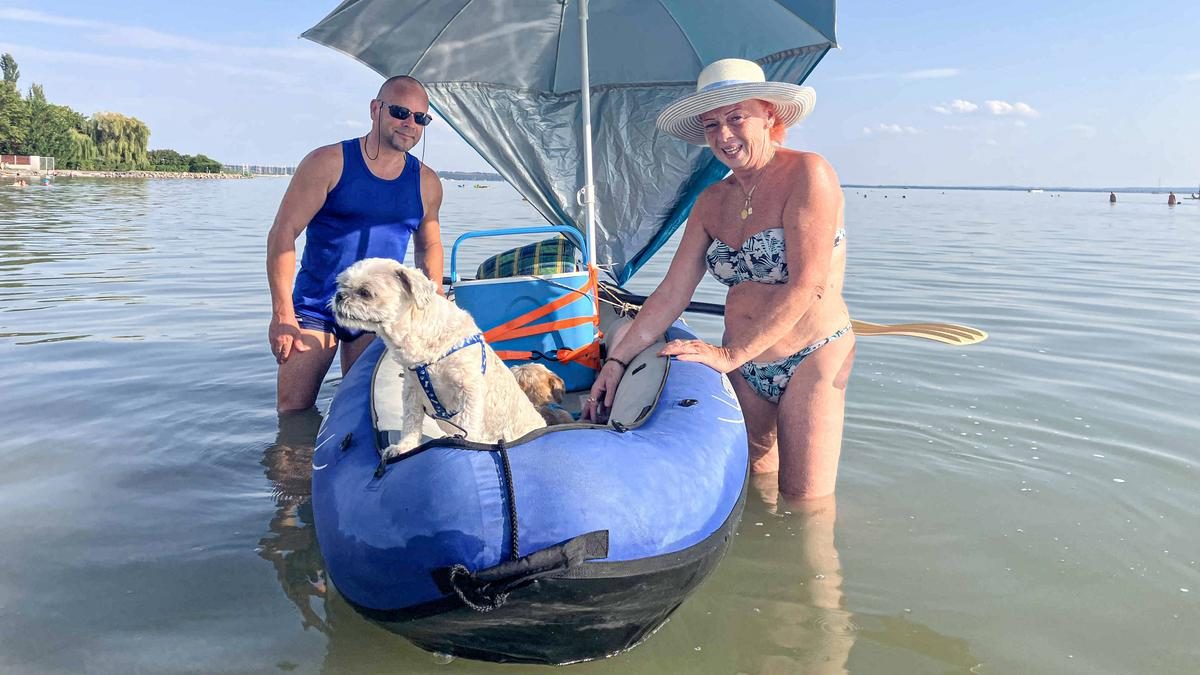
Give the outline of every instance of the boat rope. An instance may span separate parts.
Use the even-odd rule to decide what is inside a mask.
[[[449,571],[449,579],[451,587],[459,599],[466,605],[477,612],[486,613],[502,607],[508,599],[509,591],[490,593],[488,583],[472,589],[476,599],[469,598],[462,581],[477,583],[469,569],[464,564],[454,564]],[[501,460],[502,474],[505,489],[510,530],[511,546],[509,560],[515,563],[520,560],[518,515],[516,505],[515,488],[509,455],[505,442],[502,438],[497,444]]]
[[[510,522],[511,547],[510,559],[514,561],[519,560],[519,538],[518,517],[516,504],[515,487],[508,452],[503,439],[498,442],[503,470],[503,479],[505,483],[506,495],[508,503],[508,514]]]
[[[503,606],[510,595],[506,592],[499,593],[492,597],[488,598],[482,588],[479,592],[485,604],[476,602],[469,598],[462,588],[458,580],[462,577],[470,578],[471,574],[467,567],[461,564],[454,564],[449,571],[450,585],[459,599],[467,606],[476,611],[482,613],[490,612]]]
[[[599,291],[608,294],[613,300],[597,295],[597,301],[611,306],[617,309],[619,314],[623,316],[640,309],[640,305],[624,301],[610,289],[607,283],[601,282],[597,282],[597,287]],[[534,275],[538,279],[547,283],[577,294],[586,295],[583,290],[576,289],[546,277]]]

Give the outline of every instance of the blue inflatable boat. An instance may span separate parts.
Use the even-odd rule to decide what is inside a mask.
[[[603,657],[631,648],[657,629],[718,563],[728,547],[742,509],[748,470],[746,434],[741,411],[726,377],[705,366],[656,356],[662,342],[645,349],[631,364],[619,388],[608,425],[579,423],[549,427],[497,446],[443,437],[432,423],[420,448],[383,463],[380,455],[398,428],[401,370],[377,339],[341,382],[319,435],[313,461],[313,508],[318,539],[332,584],[358,612],[429,650],[485,660],[560,664]],[[628,319],[606,309],[600,315],[606,334]],[[695,337],[681,321],[662,340]],[[577,409],[585,390],[569,394],[565,407]]]

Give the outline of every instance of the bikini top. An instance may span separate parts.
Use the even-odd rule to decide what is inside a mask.
[[[714,239],[706,254],[707,263],[714,278],[727,286],[732,287],[746,280],[769,284],[780,284],[787,281],[788,275],[783,227],[775,227],[753,234],[743,242],[740,248],[735,250],[718,239]],[[834,248],[838,247],[846,237],[845,228],[840,228],[835,233]]]

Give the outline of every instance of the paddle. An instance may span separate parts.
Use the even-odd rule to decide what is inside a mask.
[[[851,324],[856,334],[864,336],[893,335],[915,337],[960,346],[981,342],[987,338],[987,333],[975,328],[956,324],[938,323],[909,323],[888,325],[852,320]],[[684,311],[720,316],[724,315],[724,306],[717,303],[691,302]],[[639,305],[645,302],[646,296],[629,293],[605,284],[604,290],[620,301]]]
[[[879,324],[856,320],[852,320],[851,324],[856,334],[863,336],[893,335],[920,338],[953,345],[963,346],[983,342],[988,336],[986,332],[972,327],[955,324],[926,322],[897,324]],[[640,306],[646,301],[646,296],[631,293],[602,282],[602,290],[615,300]],[[719,316],[723,316],[725,308],[722,304],[702,302],[692,302],[683,311]],[[448,277],[443,279],[443,283],[449,286],[451,282]]]

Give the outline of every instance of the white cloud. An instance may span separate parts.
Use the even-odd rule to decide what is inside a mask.
[[[830,81],[861,81],[885,79],[912,80],[946,78],[959,75],[962,71],[957,68],[940,68],[911,71],[900,74],[881,72],[842,76],[830,78]]]
[[[227,76],[259,78],[275,84],[300,84],[300,79],[294,74],[284,71],[240,65],[236,63],[224,63],[208,60],[200,60],[183,66],[159,59],[115,56],[91,53],[62,50],[49,50],[7,43],[0,43],[0,52],[16,53],[50,63],[133,70],[154,69],[161,70],[170,69],[178,72],[181,68],[188,71],[196,70],[216,72]]]
[[[8,43],[0,43],[0,51],[17,54],[21,57],[28,57],[52,63],[74,64],[89,67],[125,68],[134,69],[169,65],[159,61],[148,59],[113,56],[55,49],[50,50]]]
[[[8,8],[0,10],[0,20],[89,29],[86,37],[98,44],[131,49],[181,51],[213,57],[223,57],[228,60],[279,58],[306,60],[318,58],[314,52],[298,48],[276,48],[246,47],[205,41],[137,26],[117,24],[108,22],[53,15],[38,11]]]
[[[1027,104],[1022,102],[1010,103],[1006,101],[998,100],[987,100],[983,104],[991,114],[1003,116],[1008,115],[1012,115],[1024,117],[1035,118],[1041,114]]]
[[[1007,102],[996,100],[987,100],[984,104],[991,113],[995,115],[1005,115],[1013,112],[1013,105]]]
[[[900,77],[907,80],[918,79],[934,79],[954,77],[960,74],[961,70],[957,68],[937,68],[933,69],[927,69],[912,71],[902,74]]]
[[[1200,70],[1195,72],[1189,73],[1184,75],[1183,78],[1186,81],[1195,81],[1200,80]]]
[[[102,25],[98,22],[82,19],[55,16],[32,10],[7,8],[9,9],[0,9],[0,20],[6,20],[60,26],[85,27],[98,27]]]
[[[949,115],[957,113],[961,114],[970,113],[977,111],[979,106],[972,102],[961,99],[956,99],[950,103],[946,104],[933,106],[933,110],[941,114]]]
[[[895,124],[880,123],[874,127],[863,127],[863,135],[870,136],[875,134],[892,135],[915,135],[921,132],[914,127]]]
[[[1019,128],[1023,128],[1027,127],[1027,123],[1023,120],[1016,120],[1013,124],[1014,126]]]
[[[830,81],[861,81],[882,79],[892,77],[886,73],[866,73],[862,74],[841,76],[829,78]]]
[[[986,100],[983,104],[985,111],[993,115],[1032,118],[1040,117],[1040,113],[1026,103],[1021,102],[1011,103],[1000,100]],[[956,99],[949,103],[932,106],[932,110],[942,115],[969,114],[980,111],[980,105],[964,99]]]

